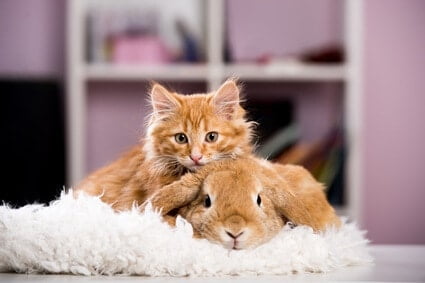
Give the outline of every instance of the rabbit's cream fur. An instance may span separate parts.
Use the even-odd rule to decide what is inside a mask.
[[[213,163],[201,168],[198,172],[184,175],[180,180],[162,188],[149,199],[153,207],[159,210],[171,223],[174,218],[169,215],[176,212],[191,223],[196,236],[207,239],[230,249],[243,249],[257,246],[267,241],[279,232],[286,222],[290,221],[295,224],[311,226],[315,231],[320,231],[331,225],[338,226],[341,222],[326,199],[323,185],[317,182],[308,171],[299,166],[273,164],[265,160],[254,158],[242,158],[234,160],[225,160]]]

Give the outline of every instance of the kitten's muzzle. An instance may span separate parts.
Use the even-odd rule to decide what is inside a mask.
[[[199,154],[192,154],[191,153],[190,158],[194,163],[196,165],[204,165],[200,163],[200,162],[203,157],[203,155]]]

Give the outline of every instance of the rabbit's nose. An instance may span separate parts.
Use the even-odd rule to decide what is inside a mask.
[[[225,231],[227,235],[231,237],[232,239],[236,239],[244,233],[243,231],[237,234],[236,233],[232,233],[228,231]]]

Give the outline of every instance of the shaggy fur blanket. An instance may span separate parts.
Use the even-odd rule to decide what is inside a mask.
[[[218,276],[225,275],[286,274],[294,272],[325,272],[348,266],[364,264],[371,262],[366,240],[363,232],[358,230],[355,224],[345,222],[339,230],[331,229],[319,234],[314,234],[311,228],[301,226],[292,228],[288,225],[272,240],[254,249],[237,251],[229,250],[205,240],[192,239],[192,226],[183,219],[178,219],[176,228],[172,228],[162,222],[160,216],[151,210],[141,213],[135,210],[116,214],[111,208],[96,197],[84,196],[74,199],[71,193],[63,192],[58,200],[54,201],[48,206],[34,204],[15,209],[6,205],[0,206],[0,272],[11,271],[33,273],[67,273],[87,275],[104,274],[111,275],[116,274],[158,276]]]

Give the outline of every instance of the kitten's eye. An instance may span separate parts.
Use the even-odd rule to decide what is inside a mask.
[[[210,195],[206,195],[204,201],[204,207],[209,208],[211,205],[211,200],[209,196]]]
[[[260,206],[262,201],[260,195],[258,195],[257,198],[257,202],[258,206]]]
[[[206,134],[205,141],[211,143],[217,141],[218,137],[218,133],[216,132],[209,132]]]
[[[179,144],[184,144],[188,142],[188,140],[187,136],[183,133],[177,133],[175,136],[175,141]]]

